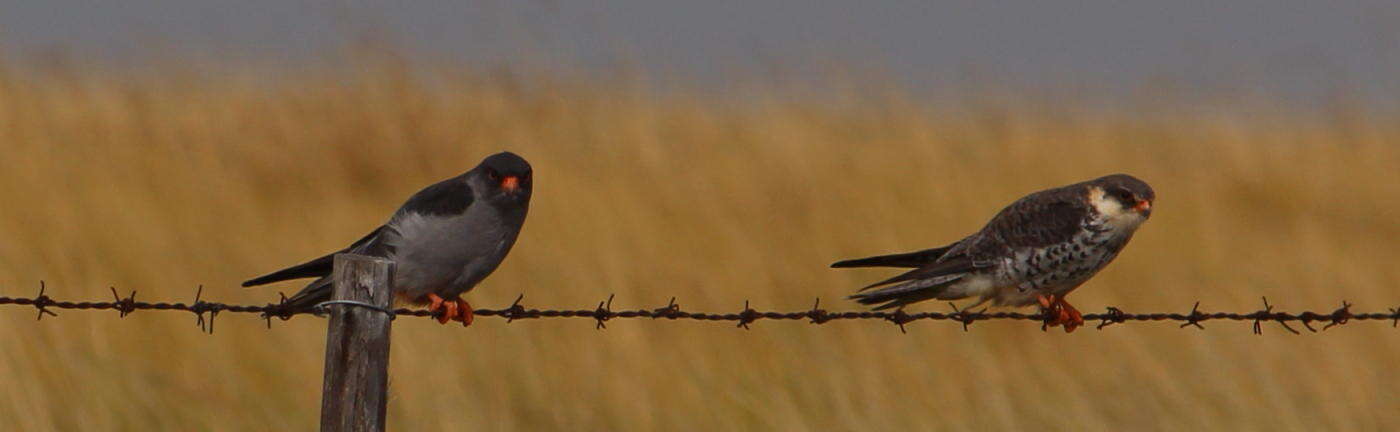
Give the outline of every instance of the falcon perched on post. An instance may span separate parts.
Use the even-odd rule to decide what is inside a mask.
[[[396,266],[392,288],[396,297],[411,303],[428,304],[431,312],[444,311],[438,318],[442,324],[454,319],[468,325],[474,320],[473,308],[459,296],[472,289],[499,266],[513,246],[525,220],[532,191],[532,169],[527,161],[514,153],[502,152],[487,157],[471,170],[427,187],[412,196],[381,226],[346,248],[307,262],[243,282],[244,287],[302,278],[317,278],[286,302],[294,311],[309,308],[331,299],[333,260],[336,253],[351,253],[387,258],[394,261]]]
[[[1025,306],[1039,303],[1045,310],[1052,326],[1063,325],[1067,333],[1083,324],[1083,316],[1063,298],[1113,260],[1132,237],[1139,226],[1149,218],[1155,195],[1149,184],[1129,175],[1115,174],[1079,183],[1033,193],[1014,202],[1002,210],[981,230],[963,239],[943,247],[901,254],[879,256],[836,262],[831,267],[910,267],[914,270],[863,288],[885,287],[851,296],[862,304],[877,305],[876,310],[899,307],[928,299],[952,300],[978,297],[977,305],[991,300],[995,306]]]

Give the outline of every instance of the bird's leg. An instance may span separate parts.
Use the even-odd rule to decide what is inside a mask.
[[[471,325],[474,319],[474,311],[471,305],[460,297],[455,300],[458,312],[456,319],[462,323],[464,327]]]
[[[1078,327],[1084,325],[1084,320],[1082,314],[1075,308],[1064,300],[1063,295],[1056,300],[1059,304],[1061,311],[1060,318],[1064,326],[1066,333],[1072,332]]]
[[[1047,317],[1047,325],[1052,327],[1057,326],[1065,322],[1068,317],[1065,311],[1061,307],[1063,302],[1053,294],[1037,294],[1037,299],[1041,305],[1043,314]]]
[[[447,323],[456,313],[456,304],[453,302],[448,302],[439,296],[433,293],[429,293],[428,296],[430,304],[428,309],[430,313],[436,314],[437,312],[446,308],[446,310],[442,315],[437,316],[437,320],[443,324]]]

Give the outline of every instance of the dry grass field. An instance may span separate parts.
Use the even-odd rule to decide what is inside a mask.
[[[532,306],[586,308],[615,292],[617,308],[657,307],[675,295],[686,310],[736,311],[747,298],[759,309],[805,309],[819,296],[827,309],[855,309],[843,296],[890,271],[826,269],[836,259],[935,246],[974,230],[1002,206],[1027,192],[1115,172],[1129,172],[1152,183],[1159,197],[1153,216],[1117,262],[1071,297],[1082,310],[1185,311],[1198,299],[1206,310],[1256,310],[1263,295],[1284,311],[1332,310],[1343,298],[1370,312],[1400,305],[1400,115],[1336,108],[1308,116],[1254,102],[1223,103],[1210,110],[1146,97],[1111,110],[1087,108],[1072,98],[1000,95],[933,102],[886,89],[795,98],[751,89],[734,98],[694,91],[659,92],[635,83],[449,70],[413,74],[391,65],[353,70],[300,70],[271,78],[156,68],[140,79],[71,68],[0,68],[0,295],[32,295],[43,278],[56,298],[101,300],[110,286],[139,292],[138,299],[188,301],[201,283],[207,300],[262,304],[300,288],[296,283],[244,290],[237,282],[342,246],[370,230],[419,187],[468,169],[486,154],[509,148],[532,161],[537,175],[532,211],[518,245],[500,270],[467,297],[477,307],[502,307],[523,292]],[[1400,430],[1400,332],[1384,322],[1359,323],[1299,337],[1267,324],[1263,336],[1251,335],[1248,323],[1211,322],[1202,331],[1153,322],[1066,334],[1023,322],[978,323],[966,334],[955,323],[920,321],[903,334],[887,323],[870,321],[827,324],[760,321],[748,332],[723,323],[616,320],[601,332],[588,320],[523,321],[485,318],[469,329],[410,318],[395,323],[389,412],[392,430],[1172,430]],[[317,420],[325,321],[304,317],[266,327],[251,316],[221,316],[214,335],[200,334],[189,314],[69,312],[35,323],[33,309],[0,308],[0,423],[7,430],[310,430]],[[945,304],[921,304],[910,311],[946,309]]]

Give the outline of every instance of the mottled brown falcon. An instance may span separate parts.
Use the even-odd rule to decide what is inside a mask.
[[[1001,211],[980,231],[947,246],[909,253],[879,256],[836,262],[831,267],[911,267],[916,269],[863,288],[885,287],[851,296],[862,304],[877,305],[876,309],[894,308],[929,299],[951,300],[978,297],[977,305],[990,301],[996,306],[1024,306],[1039,304],[1050,314],[1050,325],[1063,325],[1068,333],[1083,324],[1082,314],[1065,301],[1065,296],[1089,279],[1114,259],[1150,215],[1155,197],[1153,189],[1143,181],[1126,174],[1115,174],[1079,183],[1033,193],[1014,202]]]

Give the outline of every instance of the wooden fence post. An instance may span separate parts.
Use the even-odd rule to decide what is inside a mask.
[[[329,316],[320,426],[322,432],[383,431],[385,427],[390,331],[392,316],[370,307],[334,303],[326,306]],[[332,278],[334,294],[331,301],[346,301],[372,305],[385,310],[391,310],[391,283],[394,271],[392,261],[380,258],[350,254],[337,254],[334,258]]]

